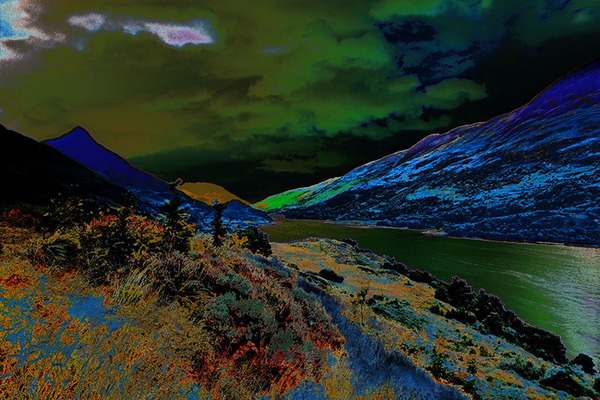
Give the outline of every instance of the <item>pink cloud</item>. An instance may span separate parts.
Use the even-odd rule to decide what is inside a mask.
[[[174,47],[182,47],[188,45],[205,45],[214,44],[214,40],[210,33],[210,24],[204,20],[186,24],[167,22],[151,21],[135,19],[112,20],[105,15],[94,12],[75,15],[70,16],[67,21],[71,25],[92,32],[101,30],[112,31],[119,31],[129,35],[135,36],[140,33],[148,33],[154,36],[164,43]]]
[[[179,47],[185,46],[187,44],[197,45],[204,44],[209,44],[213,43],[213,39],[201,28],[196,28],[192,27],[158,23],[146,23],[145,26],[149,32],[157,37],[166,44]]]

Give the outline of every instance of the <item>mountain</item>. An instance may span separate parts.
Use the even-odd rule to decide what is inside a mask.
[[[485,122],[459,127],[444,134],[431,135],[407,150],[397,152],[359,167],[339,178],[334,178],[310,187],[292,190],[264,199],[257,207],[293,218],[325,219],[344,221],[356,221],[383,226],[440,229],[451,235],[511,240],[544,241],[589,244],[600,244],[600,104],[600,57],[558,80],[526,105],[514,111]]]
[[[187,182],[177,188],[194,199],[204,202],[209,205],[212,205],[216,199],[219,203],[226,203],[234,200],[246,205],[250,205],[250,203],[231,193],[221,186],[212,183],[202,182]]]
[[[111,182],[102,175],[76,161],[50,146],[16,132],[7,129],[0,124],[0,173],[2,177],[2,186],[0,190],[0,203],[7,205],[17,203],[23,203],[35,205],[44,205],[52,198],[63,192],[74,192],[83,197],[89,197],[115,204],[122,202],[125,192],[121,187]]]
[[[131,165],[128,161],[95,140],[91,134],[81,127],[77,127],[68,133],[58,138],[45,141],[45,143],[72,157],[81,163],[91,168],[105,176],[113,182],[121,186],[131,188],[146,188],[159,191],[169,191],[169,184],[165,181]]]
[[[59,150],[66,155],[96,171],[112,182],[134,193],[141,202],[140,207],[144,212],[157,213],[163,203],[176,196],[182,200],[192,221],[202,228],[207,229],[214,214],[212,207],[189,195],[184,191],[172,190],[169,183],[151,174],[132,165],[124,158],[96,141],[91,134],[81,127],[77,127],[68,133],[58,138],[49,140],[44,143]],[[271,218],[265,213],[246,206],[228,205],[224,214],[232,228],[258,224],[271,223]]]

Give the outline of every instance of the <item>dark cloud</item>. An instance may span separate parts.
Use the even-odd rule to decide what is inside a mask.
[[[391,44],[416,42],[425,41],[433,41],[439,32],[433,25],[421,20],[405,20],[397,23],[391,22],[381,23],[375,24],[382,33],[385,39]]]
[[[42,140],[66,132],[76,125],[83,125],[105,144],[164,176],[185,175],[184,179],[212,181],[251,198],[340,174],[357,165],[409,145],[427,133],[446,130],[456,124],[474,122],[519,106],[561,74],[599,53],[600,7],[596,0],[566,0],[526,2],[518,0],[444,0],[282,1],[256,0],[251,5],[232,0],[85,1],[0,0],[0,104],[2,123]]]

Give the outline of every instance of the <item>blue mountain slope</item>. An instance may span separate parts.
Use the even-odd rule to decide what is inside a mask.
[[[70,132],[56,139],[46,141],[47,144],[61,151],[105,176],[113,182],[127,188],[144,188],[161,191],[169,190],[169,184],[165,181],[154,176],[133,166],[123,158],[105,147],[99,143],[83,128],[77,127]]]
[[[485,122],[460,127],[442,135],[431,135],[410,149],[395,153],[357,168],[344,176],[311,187],[294,190],[265,199],[257,206],[296,218],[310,218],[340,220],[358,220],[379,225],[420,228],[442,228],[452,235],[516,240],[600,244],[600,83],[600,58],[560,79],[522,108]]]
[[[133,166],[126,160],[116,153],[108,149],[98,142],[83,128],[77,127],[70,132],[56,139],[46,141],[47,144],[103,175],[110,181],[133,192],[141,201],[140,207],[147,212],[157,213],[161,205],[174,196],[181,198],[192,220],[202,229],[209,229],[209,223],[214,214],[213,208],[179,191],[171,192],[169,183],[147,172]],[[272,222],[271,218],[265,213],[241,204],[228,205],[224,213],[230,223],[231,228]]]

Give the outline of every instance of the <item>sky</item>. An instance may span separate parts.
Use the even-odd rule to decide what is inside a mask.
[[[358,165],[408,147],[429,133],[443,132],[462,124],[485,120],[521,106],[558,77],[600,54],[600,0],[255,0],[251,2],[227,0],[90,0],[86,1],[0,0],[0,124],[40,140],[58,136],[83,125],[97,140],[146,169],[167,179],[214,182],[253,202],[275,193],[342,175]]]

